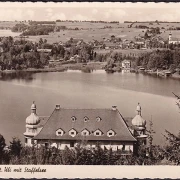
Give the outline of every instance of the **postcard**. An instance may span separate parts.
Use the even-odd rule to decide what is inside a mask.
[[[180,177],[178,165],[180,165],[180,100],[180,3],[152,3],[88,2],[35,2],[0,2],[0,9],[0,140],[0,177],[9,178],[90,178],[174,178]]]

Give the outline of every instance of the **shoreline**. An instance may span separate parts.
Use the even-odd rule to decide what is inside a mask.
[[[9,74],[14,73],[29,72],[33,73],[50,72],[63,72],[69,70],[79,70],[85,73],[90,73],[94,70],[104,70],[106,73],[106,71],[103,67],[101,62],[97,64],[99,65],[97,66],[88,64],[84,66],[83,67],[83,63],[73,64],[64,64],[54,68],[42,68],[38,69],[32,68],[20,70],[0,70],[0,74]],[[167,79],[168,78],[173,79],[180,80],[180,75],[176,73],[175,73],[168,77],[158,76],[156,72],[139,72],[137,73],[141,73],[145,75],[154,76],[161,78]],[[112,73],[116,72],[120,72],[118,71],[115,71]]]

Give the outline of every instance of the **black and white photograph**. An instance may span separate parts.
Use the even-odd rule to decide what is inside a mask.
[[[7,168],[13,165],[25,167],[25,171],[33,173],[47,171],[41,168],[28,169],[28,165],[40,165],[55,166],[62,165],[80,165],[98,167],[97,165],[108,167],[135,166],[140,167],[167,166],[172,167],[180,165],[180,10],[180,3],[124,3],[116,2],[112,3],[92,2],[60,2],[56,3],[50,2],[45,3],[41,2],[32,3],[12,2],[0,2],[0,9],[0,172],[17,172],[22,170]]]

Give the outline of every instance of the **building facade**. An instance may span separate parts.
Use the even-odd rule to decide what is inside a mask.
[[[38,146],[55,147],[63,150],[66,146],[70,148],[74,147],[79,143],[84,144],[88,147],[95,147],[98,142],[102,148],[117,150],[129,151],[133,152],[138,140],[146,141],[145,129],[146,121],[142,118],[141,113],[141,108],[138,103],[137,110],[137,114],[129,125],[118,110],[116,106],[112,106],[112,108],[108,109],[65,109],[60,107],[60,105],[56,105],[54,110],[50,117],[39,117],[36,112],[36,106],[34,102],[31,107],[31,114],[26,119],[26,132],[24,133],[25,141],[25,146]]]
[[[172,34],[169,34],[169,39],[168,40],[169,44],[180,44],[180,38],[172,37]]]
[[[125,69],[130,69],[131,67],[131,61],[129,60],[123,60],[122,63],[122,68]]]

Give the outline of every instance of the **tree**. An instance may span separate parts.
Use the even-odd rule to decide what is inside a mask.
[[[10,151],[13,156],[15,156],[19,157],[21,152],[22,146],[21,141],[17,138],[14,137],[12,141],[10,143]]]
[[[0,164],[2,164],[3,155],[4,151],[4,147],[6,146],[4,137],[1,135],[0,136]]]

